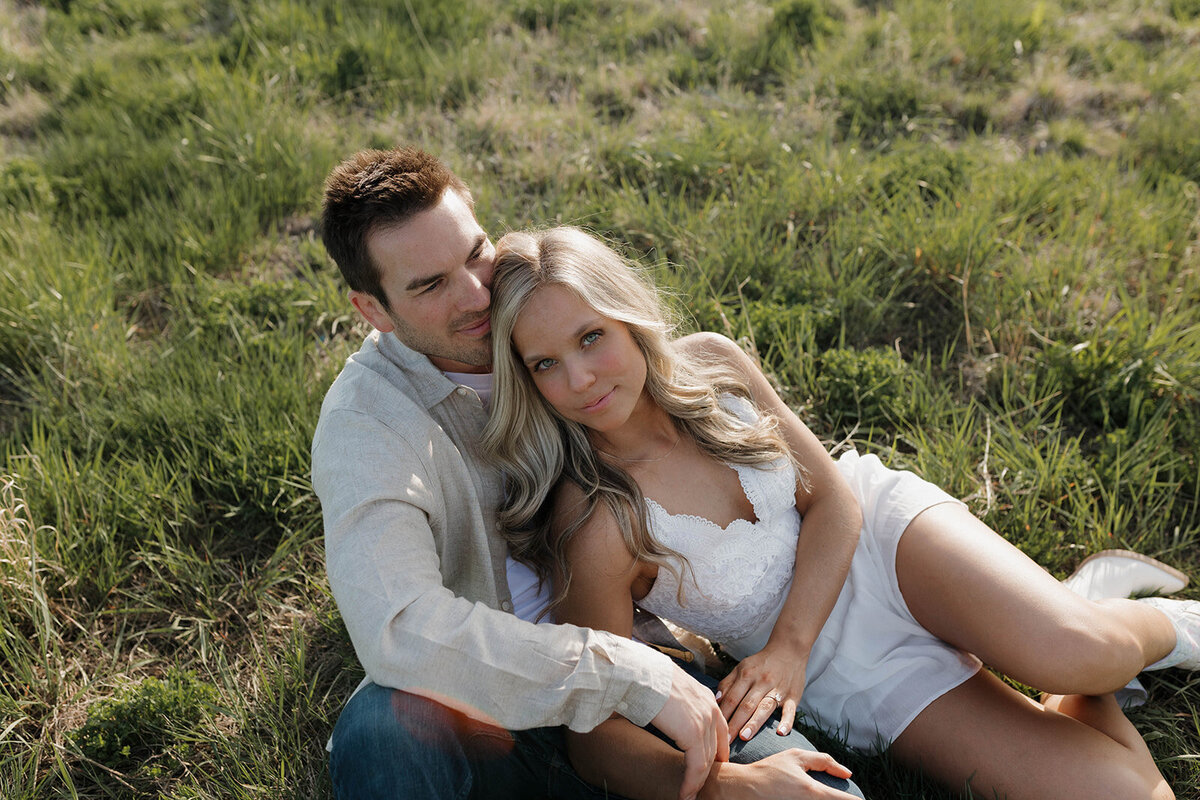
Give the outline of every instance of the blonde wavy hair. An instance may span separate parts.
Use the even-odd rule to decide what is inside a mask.
[[[668,413],[680,435],[689,436],[704,452],[721,461],[760,466],[785,457],[798,469],[772,415],[760,411],[757,421],[747,422],[723,408],[718,398],[725,393],[749,399],[749,386],[732,368],[693,359],[671,347],[675,325],[659,292],[636,266],[596,237],[572,226],[506,234],[498,243],[491,304],[494,385],[490,417],[482,438],[484,451],[503,472],[506,492],[498,516],[512,555],[534,568],[542,581],[550,580],[555,590],[547,614],[563,601],[572,577],[566,554],[568,543],[602,503],[612,513],[631,555],[675,572],[682,594],[682,555],[656,541],[648,523],[645,500],[635,480],[622,468],[599,457],[588,439],[586,426],[564,419],[542,398],[511,339],[517,319],[542,287],[556,285],[570,290],[599,315],[625,324],[647,363],[646,390],[654,402]],[[553,525],[552,494],[562,481],[572,481],[585,495],[576,516],[559,530]]]

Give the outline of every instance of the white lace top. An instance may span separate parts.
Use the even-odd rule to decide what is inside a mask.
[[[671,570],[662,567],[648,594],[637,603],[643,608],[720,643],[733,652],[754,652],[764,645],[791,583],[801,518],[794,504],[797,474],[784,458],[760,468],[732,463],[747,498],[752,504],[756,520],[737,519],[725,528],[701,516],[669,513],[652,498],[647,498],[649,523],[657,541],[685,555],[688,563],[682,567],[684,606],[677,599],[678,582]],[[753,419],[754,409],[741,398],[727,397],[722,402],[740,417]]]

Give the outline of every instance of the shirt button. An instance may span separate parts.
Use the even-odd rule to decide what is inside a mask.
[[[506,600],[501,603],[501,609],[510,613],[513,609],[513,605],[510,601]]]
[[[468,388],[460,386],[460,387],[456,389],[456,393],[464,397],[469,395],[470,391]]]
[[[627,709],[627,703],[624,701],[622,701],[617,704],[618,709],[623,711]]]

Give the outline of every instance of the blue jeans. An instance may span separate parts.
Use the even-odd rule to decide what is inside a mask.
[[[620,799],[585,783],[568,763],[561,727],[511,731],[472,719],[426,698],[370,684],[357,693],[347,704],[334,728],[330,770],[337,800],[528,800],[535,798],[560,798],[564,800]],[[790,748],[814,749],[808,740],[794,730],[787,737],[774,734],[778,714],[750,742],[735,741],[731,749],[731,762],[749,763]],[[850,782],[822,773],[809,773],[818,780],[862,799],[862,793]],[[707,685],[715,688],[715,681],[690,671]]]

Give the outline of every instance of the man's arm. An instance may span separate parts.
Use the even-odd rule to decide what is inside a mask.
[[[610,792],[636,800],[676,800],[685,765],[683,754],[649,731],[634,725],[623,718],[615,717],[587,734],[569,733],[567,737],[569,755],[572,765],[585,780]],[[818,781],[807,773],[824,772],[837,778],[850,779],[850,771],[828,755],[810,749],[781,748],[755,763],[716,762],[697,796],[701,800],[750,800],[754,798],[818,798],[832,800],[848,800],[850,796],[862,797],[851,783],[845,793]],[[775,735],[765,731],[759,735],[776,739]]]
[[[326,555],[330,584],[358,655],[370,679],[381,685],[421,693],[512,730],[562,724],[577,730],[588,730],[617,712],[642,725],[681,703],[679,698],[668,701],[676,668],[666,657],[606,633],[570,626],[536,626],[480,602],[471,602],[446,588],[429,516],[442,503],[470,503],[471,497],[437,497],[434,479],[419,452],[384,424],[366,415],[340,410],[324,418],[314,443],[313,482],[322,503],[326,532]]]

